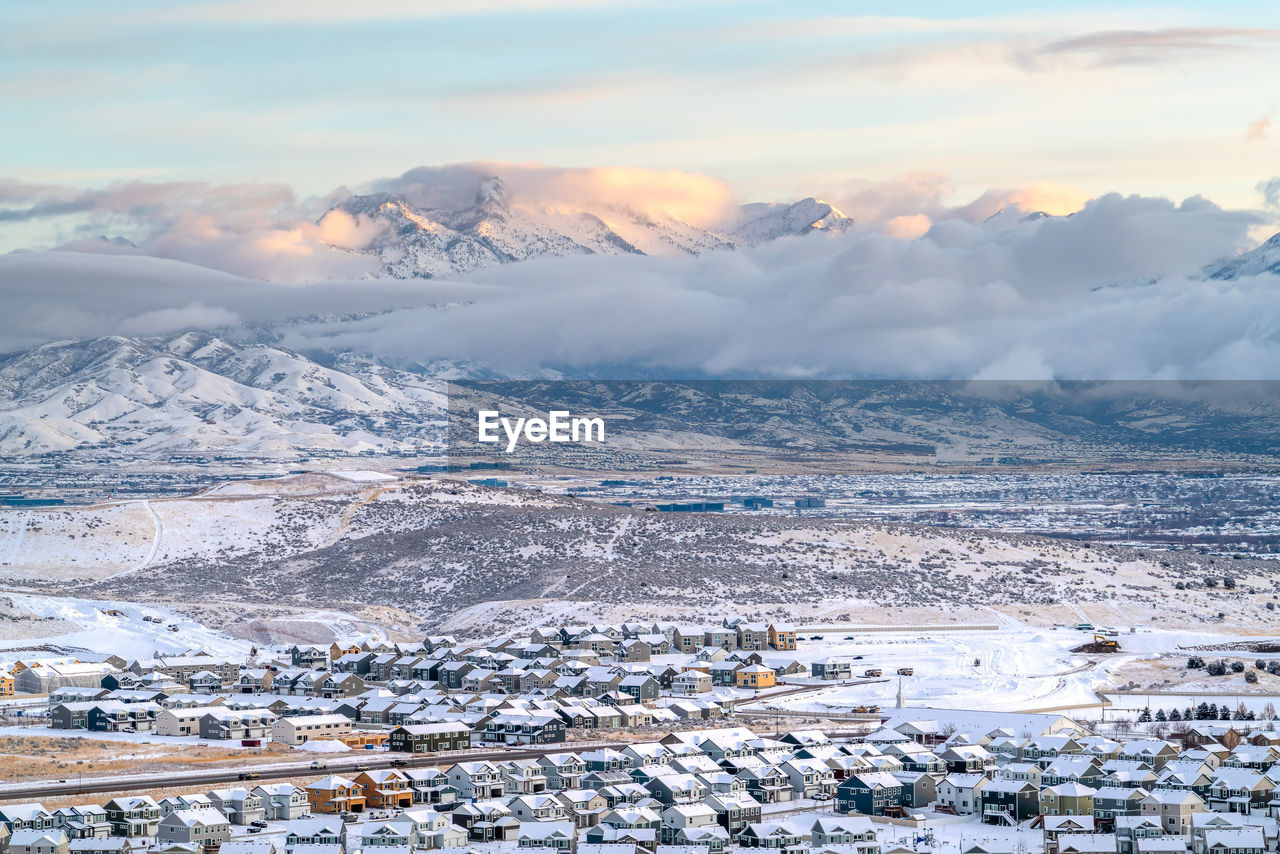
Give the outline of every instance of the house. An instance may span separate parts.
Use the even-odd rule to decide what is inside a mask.
[[[475,761],[458,763],[450,767],[447,773],[450,784],[456,788],[459,798],[466,800],[482,800],[502,797],[504,789],[499,770],[493,763],[486,761]]]
[[[306,791],[290,783],[261,784],[252,790],[261,799],[266,820],[295,820],[308,811],[308,800]]]
[[[21,830],[49,830],[56,827],[55,814],[49,812],[41,803],[24,803],[22,804],[6,804],[0,805],[0,824],[15,832]]]
[[[568,790],[580,788],[586,770],[586,763],[575,753],[555,753],[541,755],[536,761],[542,766],[548,788],[552,790]]]
[[[485,728],[484,737],[486,741],[510,744],[547,744],[564,742],[566,737],[566,728],[564,720],[555,714],[504,714],[497,714],[489,720]]]
[[[330,775],[308,784],[304,787],[307,794],[310,812],[334,814],[345,812],[359,813],[363,811],[366,805],[364,792],[355,781],[335,775]]]
[[[78,840],[108,838],[111,834],[111,826],[107,818],[105,807],[95,804],[83,804],[59,808],[53,812],[54,827],[63,830],[72,842]]]
[[[517,759],[500,763],[498,767],[504,783],[504,791],[507,795],[528,794],[539,794],[547,791],[547,780],[542,766],[533,759]],[[517,814],[516,818],[524,818]]]
[[[203,852],[214,852],[231,837],[231,825],[227,818],[215,810],[178,810],[159,820],[156,839],[159,844],[184,844],[197,845]]]
[[[922,808],[935,802],[937,797],[936,787],[939,778],[933,772],[903,770],[896,772],[889,772],[902,786],[902,801],[901,805],[907,808]]]
[[[1114,818],[1113,829],[1116,839],[1116,854],[1138,854],[1137,844],[1144,840],[1165,838],[1181,840],[1185,852],[1185,840],[1181,837],[1165,837],[1160,821],[1156,818],[1137,815],[1121,815]],[[1183,852],[1169,852],[1169,854],[1183,854]]]
[[[264,740],[269,738],[276,715],[266,710],[254,709],[243,709],[215,708],[207,710],[200,718],[199,730],[200,738],[218,740]]]
[[[397,727],[390,732],[389,749],[397,752],[428,753],[451,750],[460,750],[469,748],[471,744],[471,728],[460,722],[443,722],[427,724],[409,724]]]
[[[1257,810],[1265,811],[1267,803],[1273,798],[1275,782],[1254,769],[1240,767],[1223,767],[1214,774],[1206,806],[1215,811],[1249,814]]]
[[[699,828],[718,827],[717,812],[708,805],[697,803],[687,803],[670,805],[661,812],[660,837],[663,844],[679,844],[675,841],[680,831]]]
[[[104,806],[113,836],[148,837],[156,835],[161,813],[159,805],[148,796],[112,798]]]
[[[271,723],[271,741],[293,746],[300,745],[312,740],[338,740],[352,732],[352,722],[347,716],[336,714],[320,715],[302,715],[278,718]]]
[[[888,808],[901,806],[903,801],[902,784],[893,776],[886,772],[853,773],[837,786],[836,793],[836,811],[842,813],[857,813],[865,815],[883,816]]]
[[[617,686],[617,690],[632,697],[639,703],[648,703],[657,699],[660,695],[661,686],[657,680],[646,674],[633,674],[622,679]]]
[[[458,790],[450,783],[447,775],[438,767],[405,769],[403,773],[409,780],[414,803],[425,805],[441,810],[451,809],[458,801]]]
[[[1092,834],[1095,830],[1095,824],[1092,816],[1045,816],[1042,820],[1042,835],[1045,854],[1058,854],[1058,840],[1060,836],[1067,835]]]
[[[1269,850],[1264,835],[1263,828],[1258,826],[1243,826],[1235,828],[1208,829],[1204,832],[1203,841],[1200,847],[1200,854],[1264,854]]]
[[[814,661],[810,664],[812,677],[830,680],[848,680],[853,678],[853,661],[847,658],[837,657],[830,657]]]
[[[344,826],[342,821],[337,818],[307,818],[291,820],[285,828],[284,841],[286,851],[292,852],[301,847],[332,846],[341,846],[344,841]]]
[[[798,798],[810,798],[818,794],[833,794],[837,785],[834,772],[827,764],[815,759],[792,758],[781,763],[779,767],[787,776],[793,790]]]
[[[797,638],[794,628],[787,625],[770,623],[768,627],[768,643],[771,648],[778,651],[794,651],[797,647]]]
[[[1145,789],[1109,786],[1103,786],[1094,792],[1094,815],[1101,827],[1108,829],[1114,825],[1114,820],[1123,816],[1140,816],[1142,802],[1148,793]]]
[[[574,852],[577,848],[577,830],[572,821],[535,821],[520,823],[516,836],[518,849],[541,849],[562,852]]]
[[[214,808],[226,816],[231,823],[242,826],[248,825],[265,819],[266,811],[262,798],[253,792],[242,787],[209,791],[208,796]]]
[[[70,838],[68,845],[68,854],[131,854],[132,849],[126,837],[99,837]],[[4,843],[0,842],[0,847],[4,847]]]
[[[771,803],[788,802],[793,799],[793,790],[788,775],[775,765],[762,764],[742,769],[736,774],[745,780],[748,793],[760,803]]]
[[[735,682],[737,687],[755,690],[774,687],[776,683],[776,673],[773,669],[760,664],[755,664],[739,669],[735,675]]]
[[[736,841],[741,832],[749,825],[760,821],[762,816],[761,804],[745,792],[727,794],[711,794],[702,802],[716,812],[716,822],[727,831],[730,841]]]
[[[1040,804],[1040,812],[1047,816],[1094,816],[1094,795],[1097,790],[1079,783],[1064,783],[1054,786],[1048,786],[1041,791]]]
[[[360,772],[354,779],[355,784],[361,789],[367,807],[371,809],[405,809],[413,804],[413,795],[409,779],[397,769],[387,769],[373,769]]]
[[[293,667],[311,670],[324,669],[328,667],[330,662],[329,650],[314,646],[303,647],[295,646],[290,649],[290,662]]]
[[[982,811],[981,793],[991,780],[983,774],[971,773],[950,773],[937,784],[937,806],[951,808],[957,815],[970,815]]]
[[[65,833],[60,830],[46,830],[22,829],[11,833],[7,839],[9,854],[68,854],[69,848],[69,842]]]
[[[550,794],[528,794],[512,798],[507,804],[512,816],[524,822],[535,821],[560,821],[566,819],[568,815],[564,802],[554,795]]]
[[[1193,813],[1205,812],[1205,803],[1200,796],[1190,791],[1168,790],[1154,790],[1142,800],[1142,815],[1155,817],[1159,819],[1166,833],[1173,834],[1187,835],[1191,826]]]
[[[1114,854],[1116,847],[1116,840],[1114,834],[1102,833],[1065,833],[1059,835],[1057,839],[1057,854]]]
[[[1016,825],[1039,814],[1039,788],[1029,781],[1006,779],[1001,778],[990,781],[980,789],[979,798],[982,821],[986,823]]]
[[[798,822],[782,821],[765,821],[748,826],[739,837],[738,846],[744,848],[763,848],[776,849],[787,854],[799,854],[807,849],[808,828],[801,829]]]

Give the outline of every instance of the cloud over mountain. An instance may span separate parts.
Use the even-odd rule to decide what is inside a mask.
[[[1213,279],[1202,269],[1247,248],[1256,213],[1224,210],[1198,197],[1177,204],[1161,199],[1107,195],[1069,216],[1032,216],[1016,203],[987,216],[992,200],[968,211],[945,210],[925,179],[906,189],[923,199],[924,234],[910,239],[885,234],[884,225],[914,208],[863,186],[856,202],[878,212],[879,222],[857,224],[840,234],[803,235],[725,251],[666,256],[649,254],[547,256],[429,280],[348,279],[315,284],[272,284],[126,250],[100,256],[77,252],[23,253],[0,257],[0,287],[10,308],[0,316],[0,349],[16,350],[54,339],[170,333],[189,328],[230,327],[303,353],[365,352],[398,366],[470,365],[501,374],[786,376],[1215,377],[1280,377],[1280,290],[1266,258],[1256,256]],[[332,228],[324,219],[308,235]],[[342,228],[360,228],[358,215]]]

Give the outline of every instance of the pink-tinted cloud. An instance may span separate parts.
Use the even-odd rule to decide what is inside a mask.
[[[1245,135],[1246,140],[1252,141],[1256,141],[1264,139],[1268,132],[1272,124],[1269,116],[1265,115],[1248,124]]]

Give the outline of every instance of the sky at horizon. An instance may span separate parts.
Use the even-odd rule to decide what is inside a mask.
[[[1077,0],[1051,9],[998,0],[954,4],[920,1],[904,16],[900,4],[813,2],[629,2],[625,0],[477,0],[467,3],[314,0],[72,3],[10,5],[0,12],[0,93],[0,178],[20,183],[95,187],[128,180],[285,183],[306,195],[395,175],[417,165],[481,161],[680,170],[723,178],[742,202],[839,193],[860,182],[896,180],[922,172],[945,176],[953,200],[963,202],[990,188],[1053,182],[1094,196],[1113,191],[1182,199],[1199,193],[1227,207],[1261,208],[1260,184],[1280,172],[1280,92],[1280,6],[1259,2],[1133,4]]]

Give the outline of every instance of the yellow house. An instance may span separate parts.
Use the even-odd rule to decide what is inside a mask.
[[[755,664],[741,669],[736,674],[735,678],[737,687],[753,689],[769,688],[776,686],[776,672],[772,669],[759,664]]]
[[[15,696],[15,680],[12,674],[5,671],[0,671],[0,698],[6,698]]]

